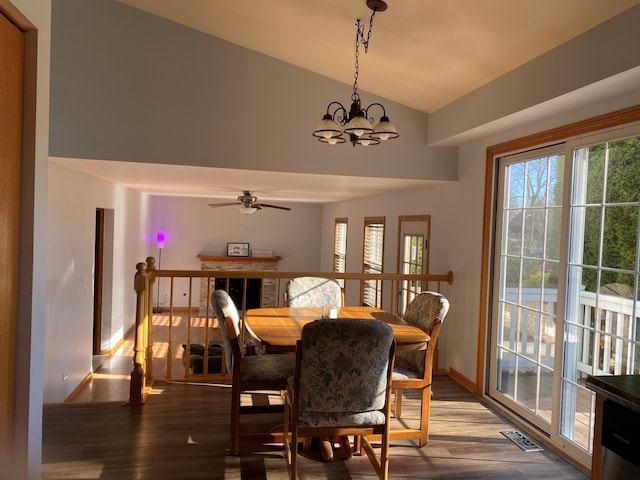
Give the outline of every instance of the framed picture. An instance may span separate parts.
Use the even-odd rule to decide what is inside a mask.
[[[245,257],[249,257],[249,243],[245,243],[227,242],[227,256]]]

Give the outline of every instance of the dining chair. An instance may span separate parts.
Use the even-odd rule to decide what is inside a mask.
[[[418,391],[420,398],[420,416],[419,427],[415,429],[393,429],[391,433],[391,439],[417,439],[420,448],[425,446],[428,441],[430,410],[432,390],[432,377],[434,354],[436,350],[438,338],[445,317],[449,309],[449,302],[444,296],[436,292],[425,291],[418,294],[409,304],[404,314],[403,319],[407,324],[417,326],[431,336],[426,350],[397,351],[391,383],[391,388],[393,392],[393,412],[396,419],[402,418],[402,397],[404,389],[413,389]]]
[[[266,413],[283,412],[283,404],[251,405],[241,405],[241,394],[245,392],[277,392],[281,393],[286,389],[287,379],[294,374],[295,356],[291,354],[244,355],[241,347],[240,320],[238,311],[233,301],[225,290],[215,290],[212,295],[211,303],[219,324],[223,345],[224,357],[227,370],[231,375],[232,386],[231,391],[230,436],[230,451],[232,455],[239,455],[241,443],[257,444],[282,441],[282,433],[266,433],[240,434],[240,415]]]
[[[390,383],[394,360],[395,344],[393,330],[383,321],[339,318],[316,320],[305,325],[296,346],[296,362],[294,376],[289,381],[285,396],[284,435],[285,456],[291,480],[297,476],[298,445],[303,438],[345,438],[350,435],[355,435],[354,444],[359,446],[369,459],[380,479],[388,479],[389,461]],[[381,440],[379,457],[367,439],[366,435],[379,435]]]
[[[324,306],[335,307],[344,305],[344,300],[343,291],[338,281],[331,279],[319,277],[296,277],[287,283],[285,291],[285,305],[289,307],[319,307]]]

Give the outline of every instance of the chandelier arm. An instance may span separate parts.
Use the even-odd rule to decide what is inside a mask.
[[[345,107],[338,101],[331,101],[327,107],[327,114],[331,115],[332,119],[341,125],[345,125],[347,118],[347,111]],[[331,106],[335,106],[335,110],[331,111]]]
[[[369,121],[373,123],[375,120],[374,118],[369,116],[369,109],[370,109],[375,106],[379,106],[382,110],[382,114],[381,118],[386,116],[386,112],[385,107],[381,104],[377,102],[373,103],[368,106],[363,110],[366,117]]]

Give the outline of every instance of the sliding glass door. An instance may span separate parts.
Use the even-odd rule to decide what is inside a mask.
[[[587,375],[634,374],[640,373],[640,296],[640,127],[631,127],[564,142],[555,146],[501,158],[499,162],[494,251],[489,378],[489,394],[543,432],[572,455],[587,458],[592,449],[594,393],[584,387]]]
[[[556,352],[555,347],[557,320],[558,286],[561,238],[564,161],[564,154],[561,147],[529,155],[519,155],[502,161],[500,181],[502,195],[498,226],[500,233],[496,246],[496,273],[493,333],[494,344],[491,373],[491,394],[518,411],[529,420],[547,430],[551,424],[552,408],[553,378],[556,370]]]

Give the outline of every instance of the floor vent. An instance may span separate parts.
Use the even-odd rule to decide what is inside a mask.
[[[500,433],[510,440],[526,452],[543,451],[544,449],[538,445],[522,433],[518,431],[501,431]]]

